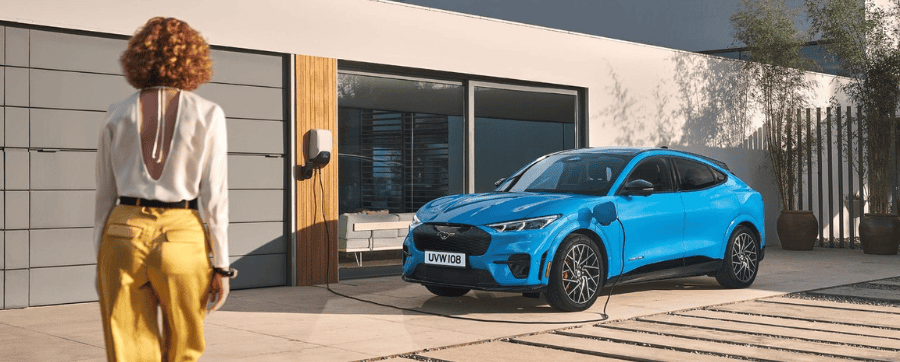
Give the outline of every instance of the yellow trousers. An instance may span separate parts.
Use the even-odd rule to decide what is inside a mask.
[[[212,270],[208,257],[209,249],[205,233],[198,211],[190,209],[179,209],[118,205],[112,210],[105,227],[99,252],[97,269],[99,298],[108,360],[124,362],[137,361],[196,361],[205,350],[203,323],[206,313],[206,301]],[[158,321],[158,310],[162,311],[162,329]]]

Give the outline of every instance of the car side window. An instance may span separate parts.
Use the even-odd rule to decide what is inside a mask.
[[[661,157],[652,157],[642,161],[634,168],[625,181],[625,184],[635,180],[642,179],[651,183],[654,187],[654,192],[668,192],[674,189],[669,166],[665,158]]]
[[[711,168],[712,171],[716,178],[717,183],[721,183],[725,181],[727,178],[727,176],[723,173],[713,168]]]
[[[689,191],[703,189],[717,184],[725,180],[726,176],[720,172],[714,171],[709,167],[701,163],[681,158],[674,158],[673,161],[678,172],[678,180],[679,186],[682,191]]]

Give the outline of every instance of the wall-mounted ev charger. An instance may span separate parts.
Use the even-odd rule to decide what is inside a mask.
[[[312,178],[314,169],[327,165],[330,160],[332,149],[332,131],[324,129],[311,129],[308,133],[307,161],[306,165],[299,167],[297,178],[303,180]]]

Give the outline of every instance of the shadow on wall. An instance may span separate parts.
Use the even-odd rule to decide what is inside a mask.
[[[676,143],[680,146],[737,147],[746,139],[751,129],[749,90],[747,83],[741,76],[741,65],[737,62],[729,61],[686,53],[678,53],[671,58],[675,65],[675,79],[679,93],[679,108],[673,111],[672,118],[684,119],[681,139]]]
[[[613,83],[607,88],[612,101],[598,113],[604,121],[603,127],[617,130],[616,144],[622,146],[640,146],[653,145],[660,146],[670,144],[675,136],[675,126],[673,118],[669,111],[670,96],[663,91],[666,82],[662,79],[653,90],[653,115],[648,117],[645,105],[632,95],[619,79],[612,66],[607,62],[608,73]]]
[[[608,106],[600,110],[599,117],[604,120],[603,127],[617,130],[616,144],[623,146],[677,146],[738,147],[750,134],[752,125],[747,82],[741,77],[741,65],[735,62],[688,53],[679,52],[671,58],[675,66],[674,78],[670,80],[660,79],[651,92],[651,100],[644,101],[630,93],[627,84],[623,84],[612,66],[607,63],[608,73],[611,83],[607,88],[610,101]],[[675,95],[665,91],[671,87],[670,82],[674,82]],[[678,133],[679,122],[682,127]]]
[[[746,80],[742,76],[741,63],[686,53],[679,53],[672,57],[676,71],[675,78],[679,94],[679,107],[673,111],[673,118],[684,119],[681,138],[672,144],[672,148],[698,153],[725,162],[733,173],[762,195],[765,209],[766,241],[769,246],[780,245],[776,231],[776,221],[782,207],[768,152],[752,145],[761,145],[761,136],[758,129],[754,129],[752,116],[756,106],[750,99],[750,89]]]
[[[608,91],[612,102],[600,111],[600,118],[605,120],[604,126],[617,131],[616,144],[623,146],[667,146],[712,157],[728,164],[732,172],[762,194],[766,212],[766,232],[768,245],[781,245],[775,232],[776,221],[781,205],[767,152],[760,149],[760,135],[754,133],[753,120],[757,105],[751,101],[747,81],[742,78],[741,63],[683,52],[679,52],[670,58],[674,65],[674,77],[669,80],[660,80],[651,93],[652,100],[642,101],[629,92],[628,85],[622,83],[611,65],[607,64],[611,81]]]

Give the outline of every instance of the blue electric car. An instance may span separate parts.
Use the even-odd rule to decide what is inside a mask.
[[[550,305],[564,311],[580,311],[591,307],[604,284],[701,275],[714,276],[720,285],[727,288],[743,288],[752,285],[764,254],[764,211],[761,195],[732,174],[724,163],[703,156],[661,148],[595,148],[557,152],[541,157],[510,176],[497,182],[497,189],[492,193],[456,195],[436,199],[419,209],[403,246],[403,280],[423,285],[438,296],[460,296],[472,289],[523,293],[527,296],[545,295]]]

